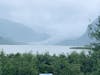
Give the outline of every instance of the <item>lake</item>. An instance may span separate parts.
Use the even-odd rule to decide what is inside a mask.
[[[81,51],[88,52],[88,50],[84,49],[69,49],[73,46],[43,46],[29,45],[0,45],[0,50],[5,52],[7,54],[15,53],[13,54],[18,53],[30,53],[30,52],[34,54],[38,54],[36,53],[41,54],[47,53],[47,52],[51,55],[55,54],[56,55],[65,54],[69,54],[73,52],[74,51],[76,51],[78,53],[83,52]]]

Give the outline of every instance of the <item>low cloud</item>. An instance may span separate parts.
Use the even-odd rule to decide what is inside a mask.
[[[78,37],[84,33],[89,23],[89,19],[93,20],[99,15],[100,11],[100,0],[67,0],[0,0],[0,14],[1,18],[4,18],[9,19],[14,21],[19,22],[31,27],[35,30],[37,31],[46,33],[52,37],[49,39],[53,41],[57,39],[57,41],[59,40],[68,39],[72,39],[73,36],[74,38]]]

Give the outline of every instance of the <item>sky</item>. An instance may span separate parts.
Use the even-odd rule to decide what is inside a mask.
[[[18,22],[30,27],[34,30],[38,32],[46,33],[52,37],[48,40],[52,40],[52,41],[56,39],[57,40],[71,39],[79,37],[84,34],[86,30],[88,25],[99,16],[100,10],[100,0],[0,0],[0,18],[8,19],[14,21]]]

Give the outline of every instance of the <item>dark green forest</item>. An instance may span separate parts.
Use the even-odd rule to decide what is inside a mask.
[[[8,54],[8,55],[3,53],[2,51],[0,54],[0,75],[39,75],[39,73],[53,73],[55,75],[100,75],[100,52],[99,50],[97,51],[91,52],[90,51],[88,55],[87,55],[83,52],[80,54],[73,52],[73,53],[69,55],[65,54],[67,55],[62,54],[58,56],[54,55],[52,56],[47,53],[43,55],[38,54],[36,55],[30,54],[32,53],[22,54],[18,54],[20,53],[14,54]]]
[[[43,54],[37,54],[35,55],[31,53],[27,53],[21,54],[20,53],[14,54],[5,54],[2,50],[0,53],[0,75],[39,75],[41,73],[53,73],[53,75],[100,75],[100,43],[99,45],[100,40],[100,21],[99,22],[98,24],[96,24],[95,30],[93,26],[94,25],[89,25],[89,36],[96,40],[97,41],[90,44],[88,45],[90,46],[92,50],[89,51],[88,54],[83,53],[85,52],[79,53],[74,52],[70,54],[62,54],[58,56],[54,55],[49,55],[49,53]],[[98,20],[100,20],[99,17]]]

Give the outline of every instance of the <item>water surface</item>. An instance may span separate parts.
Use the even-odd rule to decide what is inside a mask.
[[[15,53],[29,53],[30,52],[34,54],[40,53],[38,54],[43,54],[48,52],[50,55],[57,54],[55,55],[64,54],[69,54],[73,52],[73,51],[77,51],[75,52],[79,53],[83,51],[86,52],[88,51],[84,49],[71,49],[69,48],[73,46],[43,46],[29,45],[0,45],[0,50],[3,51],[8,54]]]

